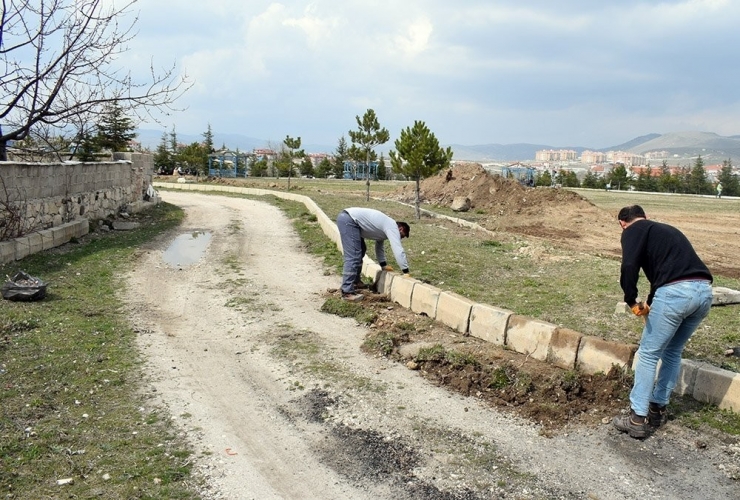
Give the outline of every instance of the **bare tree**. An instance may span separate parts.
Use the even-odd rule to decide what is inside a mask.
[[[146,82],[135,81],[129,70],[113,66],[117,57],[128,50],[127,44],[133,39],[138,16],[131,13],[136,0],[127,0],[120,9],[105,0],[2,0],[0,23],[0,162],[7,159],[7,141],[22,140],[38,129],[49,127],[79,135],[79,124],[97,121],[92,118],[106,105],[116,102],[124,111],[141,119],[155,111],[174,111],[174,102],[193,85],[184,77],[177,76],[174,65],[158,72],[151,63]]]

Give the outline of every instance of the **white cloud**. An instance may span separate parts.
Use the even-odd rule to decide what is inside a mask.
[[[409,0],[342,1],[334,0],[291,0],[275,1],[210,0],[205,7],[173,0],[140,0],[141,20],[132,51],[120,61],[144,73],[152,56],[162,67],[174,61],[197,81],[182,103],[189,110],[173,118],[193,125],[198,133],[210,122],[221,131],[260,137],[302,136],[306,143],[332,143],[354,125],[354,117],[371,107],[393,135],[419,118],[439,128],[440,141],[462,143],[491,142],[579,143],[596,147],[621,142],[647,132],[666,132],[676,122],[701,124],[707,130],[731,134],[740,101],[736,89],[740,68],[733,63],[740,36],[734,24],[740,17],[740,3],[723,0],[626,0],[619,2],[567,1]]]

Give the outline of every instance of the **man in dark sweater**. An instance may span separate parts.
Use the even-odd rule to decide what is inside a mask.
[[[620,284],[624,292],[624,300],[635,315],[645,317],[645,324],[637,353],[638,358],[635,370],[634,383],[630,396],[630,414],[616,417],[612,421],[615,428],[636,438],[643,438],[666,421],[666,408],[680,372],[682,352],[688,340],[708,313],[712,303],[712,275],[695,251],[687,238],[677,229],[669,225],[647,220],[644,210],[638,205],[621,208],[617,218],[623,230],[621,239],[622,253]],[[645,302],[638,302],[637,283],[641,268],[650,284],[650,290]],[[662,364],[657,371],[658,360]]]

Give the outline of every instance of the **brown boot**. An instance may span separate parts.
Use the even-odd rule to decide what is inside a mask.
[[[639,439],[646,438],[649,434],[648,421],[646,416],[640,416],[635,413],[634,410],[630,410],[629,414],[614,417],[612,423],[617,430],[628,433],[631,437]]]

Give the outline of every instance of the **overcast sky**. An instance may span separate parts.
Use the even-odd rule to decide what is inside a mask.
[[[355,117],[372,108],[391,135],[391,143],[416,120],[424,121],[441,143],[466,145],[528,143],[555,146],[611,147],[645,134],[697,130],[726,136],[740,134],[740,0],[609,1],[498,0],[286,0],[279,2],[256,0],[139,0],[133,8],[139,11],[138,34],[120,61],[136,72],[148,69],[150,57],[158,67],[174,63],[195,84],[178,104],[186,110],[165,118],[164,123],[185,134],[201,134],[210,124],[214,132],[240,134],[279,143],[287,136],[302,138],[302,143],[336,145],[339,138],[357,127]],[[165,129],[157,124],[141,124],[141,128]]]

